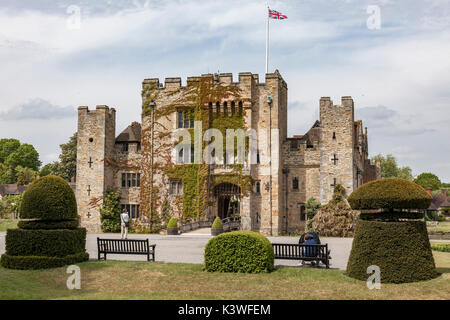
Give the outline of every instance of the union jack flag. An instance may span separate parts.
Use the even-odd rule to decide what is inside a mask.
[[[269,7],[268,11],[269,9],[269,18],[273,19],[282,20],[287,19],[288,17],[275,10],[271,10]]]

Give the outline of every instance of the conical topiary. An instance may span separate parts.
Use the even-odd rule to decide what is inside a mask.
[[[79,227],[76,202],[73,191],[66,181],[59,177],[53,176],[47,176],[34,181],[24,193],[20,211],[21,220],[18,224],[18,229],[11,229],[7,231],[6,240],[6,253],[2,255],[0,262],[3,267],[15,269],[37,269],[57,267],[88,260],[89,256],[85,251],[86,229]]]

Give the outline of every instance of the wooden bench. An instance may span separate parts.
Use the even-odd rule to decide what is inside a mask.
[[[101,260],[101,254],[103,254],[103,259],[106,260],[108,254],[120,254],[143,255],[147,255],[147,261],[155,261],[155,250],[156,244],[150,245],[148,239],[143,240],[131,239],[103,239],[97,238],[98,254],[98,260]]]
[[[316,262],[318,266],[320,261],[329,269],[330,251],[327,244],[281,244],[273,243],[275,259],[298,260]]]

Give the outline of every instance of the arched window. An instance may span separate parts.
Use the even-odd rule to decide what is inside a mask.
[[[231,112],[232,116],[234,116],[236,111],[235,108],[235,103],[233,100],[231,103]]]
[[[243,113],[243,105],[242,101],[239,101],[238,107],[239,105],[239,112],[238,110],[239,115],[242,115]]]
[[[182,146],[178,152],[178,158],[177,160],[178,164],[182,164],[184,159],[183,154],[183,149]]]
[[[227,117],[228,115],[228,106],[227,102],[224,102],[224,117]]]

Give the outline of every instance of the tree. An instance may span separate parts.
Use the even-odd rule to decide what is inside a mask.
[[[320,209],[321,205],[314,197],[308,199],[305,205],[306,209],[306,216],[307,220],[306,225],[306,232],[314,232],[314,230],[312,226],[313,220],[314,217],[319,209]]]
[[[380,154],[375,156],[371,159],[372,163],[379,161],[381,165],[381,178],[388,178],[395,177],[404,179],[410,181],[414,179],[411,168],[407,166],[403,167],[398,166],[396,158],[392,155],[382,156],[384,155]]]
[[[61,177],[68,181],[70,181],[72,177],[76,176],[77,145],[77,133],[75,133],[69,140],[66,144],[60,144],[61,152],[59,156],[59,160],[52,163],[46,164],[41,170],[41,176],[44,176],[50,174],[56,175]]]
[[[28,144],[21,144],[18,149],[13,152],[6,158],[5,163],[6,165],[11,167],[15,169],[18,166],[20,166],[33,169],[33,170],[37,171],[41,165],[41,163],[39,160],[39,154],[32,145]]]
[[[322,206],[315,215],[312,225],[315,231],[319,233],[321,236],[344,237],[351,237],[353,236],[358,215],[356,211],[352,210],[345,197],[346,191],[342,185],[339,184],[335,186],[332,198],[327,204]]]
[[[60,176],[69,181],[71,180],[71,178],[76,176],[76,172],[77,150],[77,133],[75,133],[69,140],[66,144],[61,144],[60,146],[61,150],[61,154],[59,156],[60,161],[58,170],[60,171]]]
[[[422,173],[415,179],[414,180],[415,183],[422,186],[424,188],[432,188],[432,190],[438,190],[442,188],[442,184],[439,178],[435,175],[431,173]]]
[[[121,215],[120,195],[119,191],[110,189],[105,194],[103,206],[100,210],[101,228],[103,232],[120,232],[121,226],[120,213]]]
[[[16,182],[16,178],[15,171],[14,169],[2,163],[0,163],[0,184],[12,184]]]
[[[12,184],[16,183],[20,173],[17,168],[27,168],[33,171],[37,171],[41,164],[38,153],[32,145],[28,144],[21,144],[19,140],[15,139],[0,139],[0,183],[5,184]],[[26,175],[25,172],[20,181],[25,181],[24,183],[29,180],[31,175]]]
[[[0,163],[4,163],[9,155],[15,151],[20,147],[20,141],[16,139],[0,139]]]
[[[20,185],[27,185],[34,181],[36,177],[38,174],[38,172],[26,167],[19,166],[16,168],[17,176],[17,184]]]

